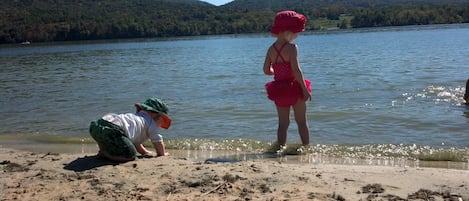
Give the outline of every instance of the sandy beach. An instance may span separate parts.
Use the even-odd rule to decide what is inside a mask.
[[[2,195],[0,200],[140,200],[335,200],[447,200],[454,201],[469,200],[469,171],[456,169],[397,167],[329,164],[295,164],[265,160],[249,160],[232,163],[192,161],[184,158],[169,157],[141,158],[128,163],[118,164],[101,159],[92,154],[51,153],[33,152],[0,147],[1,189]]]

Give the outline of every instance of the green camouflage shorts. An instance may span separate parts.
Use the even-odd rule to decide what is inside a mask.
[[[89,129],[90,134],[94,140],[102,146],[102,148],[106,150],[110,155],[115,156],[119,156],[129,158],[135,158],[137,152],[135,147],[122,129],[118,126],[112,123],[102,119],[91,122]]]

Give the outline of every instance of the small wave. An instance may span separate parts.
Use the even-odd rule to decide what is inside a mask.
[[[330,145],[322,144],[317,144],[306,147],[299,144],[291,144],[286,147],[281,147],[273,142],[264,142],[255,140],[243,139],[212,140],[210,139],[166,139],[165,144],[167,149],[176,150],[186,150],[218,152],[227,152],[241,154],[247,154],[260,155],[264,154],[277,156],[296,155],[311,155],[309,156],[319,155],[337,158],[349,158],[379,160],[393,160],[397,159],[408,160],[433,161],[469,162],[469,148],[439,147],[433,147],[424,145],[410,144],[374,144],[360,145],[334,144]],[[89,137],[69,137],[53,135],[35,135],[17,134],[15,135],[0,135],[0,141],[4,144],[10,142],[15,143],[22,141],[21,143],[62,144],[91,144],[96,143]],[[151,147],[150,142],[146,145]]]
[[[388,160],[401,159],[409,160],[438,161],[469,162],[469,148],[440,147],[435,147],[413,144],[409,145],[401,144],[397,145],[393,144],[379,144],[357,145],[332,145],[318,144],[305,147],[299,144],[292,144],[285,147],[281,147],[273,142],[264,142],[253,140],[237,139],[239,140],[223,140],[219,141],[204,139],[174,139],[172,140],[167,140],[166,145],[168,149],[183,150],[218,151],[231,151],[236,153],[259,154],[268,154],[281,156],[286,155],[315,155],[320,154],[324,156],[339,158],[376,159],[384,159]]]
[[[403,93],[402,96],[405,100],[407,102],[418,99],[428,99],[432,100],[434,103],[440,103],[444,102],[459,106],[463,104],[465,102],[463,98],[464,97],[465,89],[464,87],[454,87],[436,86],[432,85],[425,88],[419,92],[413,93]]]

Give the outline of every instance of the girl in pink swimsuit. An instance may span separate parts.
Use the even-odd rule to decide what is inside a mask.
[[[295,120],[297,124],[300,137],[303,145],[309,145],[309,128],[306,113],[306,101],[311,99],[311,81],[304,79],[303,74],[298,61],[298,46],[292,43],[298,36],[300,32],[304,31],[306,20],[305,16],[294,11],[281,11],[276,15],[273,27],[271,28],[271,32],[277,39],[272,46],[268,49],[263,67],[263,70],[266,75],[274,75],[274,80],[266,84],[265,86],[269,99],[275,102],[277,110],[279,122],[277,132],[277,138],[279,146],[285,146],[287,139],[287,132],[290,121],[290,108],[293,107]]]

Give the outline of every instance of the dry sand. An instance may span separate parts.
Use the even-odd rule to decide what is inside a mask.
[[[250,160],[233,163],[200,162],[174,157],[142,158],[123,164],[112,163],[92,155],[67,153],[63,154],[32,152],[0,147],[0,166],[1,170],[0,181],[0,200],[127,200],[322,200],[444,200],[469,201],[469,170],[463,170],[436,168],[422,168],[321,164],[294,164],[268,160]]]

